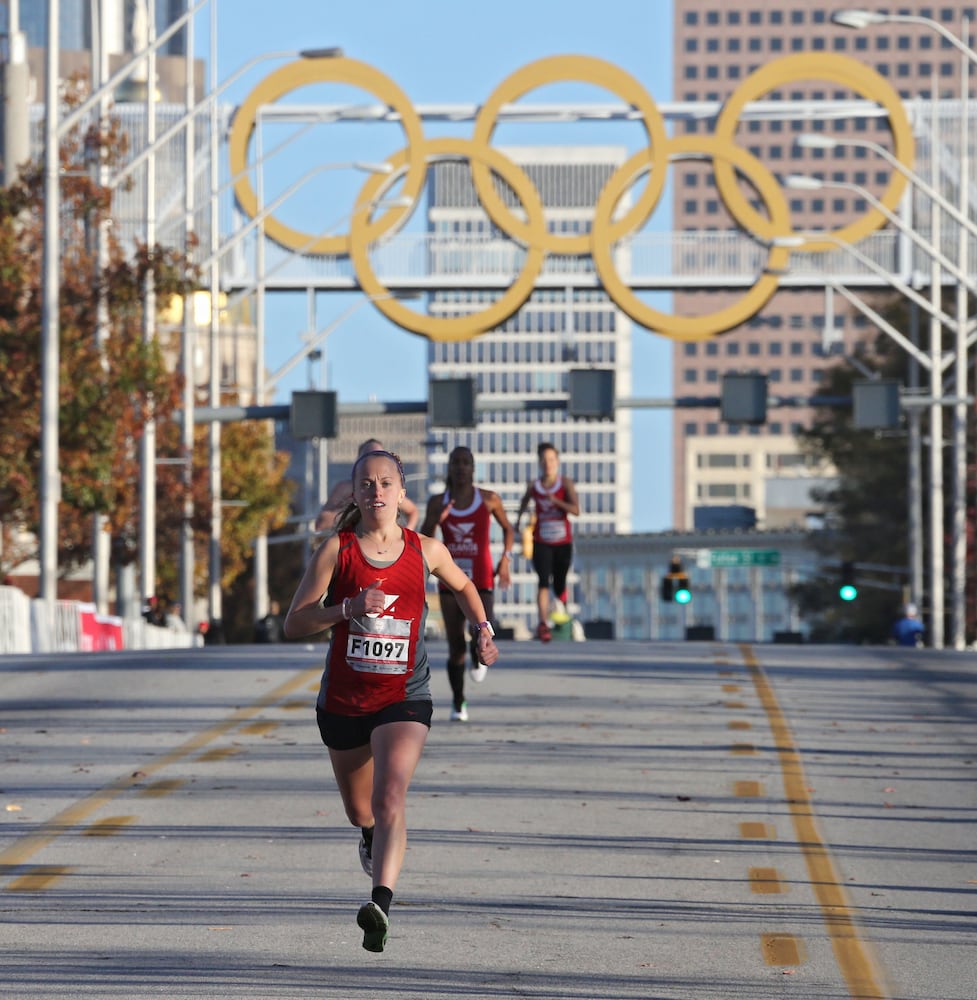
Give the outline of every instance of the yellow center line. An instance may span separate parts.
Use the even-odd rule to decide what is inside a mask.
[[[887,995],[880,984],[880,977],[868,946],[861,938],[854,911],[826,844],[820,835],[799,751],[772,687],[752,649],[748,644],[740,644],[740,650],[770,725],[779,760],[787,800],[799,846],[805,859],[812,889],[819,904],[835,957],[852,997],[858,1000],[885,1000]]]
[[[69,806],[0,852],[0,872],[22,864],[49,843],[80,824],[105,804],[142,782],[147,777],[197,752],[207,745],[309,682],[312,677],[322,672],[320,666],[305,671],[270,691],[249,706],[239,709],[223,721],[195,735],[177,747],[131,773],[117,779],[99,790]]]

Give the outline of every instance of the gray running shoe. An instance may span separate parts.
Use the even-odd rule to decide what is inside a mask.
[[[365,840],[361,837],[358,847],[359,856],[361,865],[364,871],[367,875],[372,877],[373,871],[373,866],[371,853],[371,849],[367,844]]]

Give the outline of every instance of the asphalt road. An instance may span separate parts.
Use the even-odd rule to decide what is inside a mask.
[[[410,845],[393,906],[390,941],[382,956],[362,950],[354,914],[369,894],[311,711],[323,650],[297,645],[0,659],[0,996],[20,1000],[48,998],[495,998],[751,1000],[806,999],[972,1000],[977,993],[977,656],[921,650],[726,645],[721,643],[503,643],[501,661],[470,694],[471,722],[449,723],[443,644],[433,643],[437,717],[409,799]]]

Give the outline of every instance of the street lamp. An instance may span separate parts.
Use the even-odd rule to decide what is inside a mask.
[[[977,63],[977,52],[939,21],[922,15],[892,14],[856,9],[845,9],[832,13],[831,20],[837,25],[858,30],[871,26],[890,23],[912,23],[924,25],[938,32],[972,62]]]
[[[958,286],[977,292],[969,276],[934,245],[922,237],[915,226],[908,224],[880,202],[873,194],[860,185],[849,182],[824,181],[803,175],[789,175],[783,179],[787,188],[797,190],[818,190],[824,188],[840,188],[854,191],[878,208],[890,223],[930,257],[957,279]],[[958,560],[965,559],[965,555],[954,550],[950,577],[954,581],[951,609],[951,628],[955,635],[964,625],[963,591],[956,582],[965,577],[965,566],[960,566]],[[959,441],[954,435],[954,515],[956,515],[959,495],[966,496],[966,451],[957,448]],[[943,364],[931,364],[931,391],[943,401],[944,391],[939,374],[943,369]],[[955,387],[957,393],[966,393],[967,374],[965,370],[961,376],[958,372]],[[966,337],[966,315],[962,321],[957,317],[957,345]],[[915,525],[911,525],[911,534],[915,537]],[[953,402],[956,407],[960,403],[956,397]],[[954,517],[954,530],[956,530],[956,517]]]
[[[41,396],[39,550],[39,595],[51,610],[57,597],[58,510],[60,499],[59,443],[60,377],[59,255],[60,235],[60,144],[62,139],[123,82],[130,77],[212,0],[197,0],[150,43],[116,71],[75,108],[61,116],[59,98],[60,0],[46,0],[47,26],[46,47],[44,153],[44,196],[41,334]],[[10,104],[10,111],[22,110],[19,105]]]
[[[142,164],[147,164],[147,217],[152,220],[155,201],[155,174],[152,168],[157,151],[180,132],[185,130],[184,218],[187,234],[192,230],[194,222],[194,162],[193,123],[203,111],[215,108],[218,98],[243,76],[257,65],[267,61],[300,58],[322,58],[342,56],[342,49],[332,48],[287,50],[263,53],[245,62],[195,104],[192,86],[192,63],[188,66],[186,104],[188,111],[156,136],[152,114],[150,140],[140,152],[119,169],[105,186],[112,191],[127,181]],[[141,553],[143,590],[153,590],[156,575],[154,498],[155,494],[155,455],[148,432],[144,439],[141,484]],[[189,300],[185,300],[183,343],[181,369],[185,382],[184,397],[184,413],[190,415],[184,426],[182,442],[186,456],[191,456],[193,448],[193,427],[194,383],[191,313]],[[188,498],[181,543],[180,597],[189,625],[193,628],[193,571],[192,506]],[[268,151],[259,163],[253,163],[242,173],[211,192],[211,200],[215,199],[232,184],[280,151],[316,124],[318,119],[287,138]],[[189,467],[184,482],[189,498],[190,474]],[[147,322],[151,323],[150,304],[147,298]],[[201,267],[213,263],[209,257]]]
[[[777,238],[772,242],[776,245],[797,249],[813,238],[830,242],[853,256],[876,274],[931,315],[931,336],[929,357],[880,316],[857,302],[852,302],[864,312],[869,313],[877,325],[930,372],[930,481],[931,503],[930,532],[930,570],[931,640],[934,648],[942,648],[944,639],[944,573],[943,540],[944,529],[943,492],[942,419],[941,415],[943,362],[941,340],[941,323],[953,327],[955,322],[913,289],[888,272],[854,246],[830,234],[818,231]],[[839,289],[852,301],[844,288]]]
[[[977,286],[966,272],[951,260],[937,247],[921,236],[916,227],[909,225],[866,188],[853,182],[841,181],[828,181],[806,175],[790,174],[783,178],[784,186],[790,189],[812,191],[830,188],[850,190],[858,194],[884,215],[887,220],[932,259],[936,260],[945,269],[977,296]]]
[[[904,175],[909,182],[937,204],[959,224],[967,229],[973,236],[977,237],[977,224],[918,174],[904,164],[884,146],[871,140],[852,138],[836,138],[817,133],[801,133],[794,141],[799,148],[832,150],[838,147],[854,147],[870,149],[876,153],[895,169]]]
[[[966,488],[967,408],[966,395],[968,359],[965,326],[968,308],[967,295],[961,282],[957,282],[957,330],[955,362],[957,382],[953,421],[953,444],[957,473],[954,483],[953,512],[953,646],[961,651],[965,644],[966,532]],[[966,271],[969,235],[972,229],[964,220],[969,216],[969,101],[968,70],[970,64],[977,64],[977,52],[969,44],[969,20],[965,16],[962,20],[963,39],[939,21],[924,15],[880,13],[855,8],[834,12],[831,19],[839,25],[859,29],[878,24],[897,23],[920,24],[935,31],[962,54],[960,78],[960,104],[958,210],[954,215],[964,228],[959,231],[959,267]]]
[[[270,271],[261,274],[257,283],[232,295],[224,304],[220,303],[219,261],[222,257],[255,230],[285,202],[315,176],[328,170],[355,169],[368,173],[391,174],[393,167],[386,162],[352,161],[343,163],[319,164],[309,170],[259,211],[240,229],[201,263],[200,268],[210,268],[211,310],[210,332],[211,406],[219,408],[219,314],[231,308],[254,291],[262,289],[264,281],[274,272],[288,263],[290,258],[286,257]],[[210,478],[212,491],[208,601],[210,620],[220,620],[222,616],[222,597],[220,587],[222,514],[219,502],[220,490],[214,485],[220,483],[221,426],[219,420],[212,420],[210,427]],[[404,196],[386,201],[376,198],[358,207],[354,214],[383,206],[407,209],[413,204],[413,199]],[[334,221],[308,242],[310,246],[351,216],[348,212],[338,220]],[[261,567],[265,560],[263,535],[257,542],[256,564]],[[263,349],[259,356],[259,364],[263,364]],[[264,391],[263,381],[259,379],[259,387]],[[191,415],[184,413],[184,420],[190,419]],[[186,544],[192,545],[192,538]]]

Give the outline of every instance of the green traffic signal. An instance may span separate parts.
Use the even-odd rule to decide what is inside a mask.
[[[661,579],[661,599],[666,602],[673,602],[684,605],[690,603],[692,598],[688,576],[683,568],[681,558],[673,557],[670,563],[669,572]]]
[[[848,561],[841,563],[841,578],[838,593],[841,600],[848,602],[854,601],[857,597],[858,593],[857,587],[855,582],[856,570],[855,563]]]

